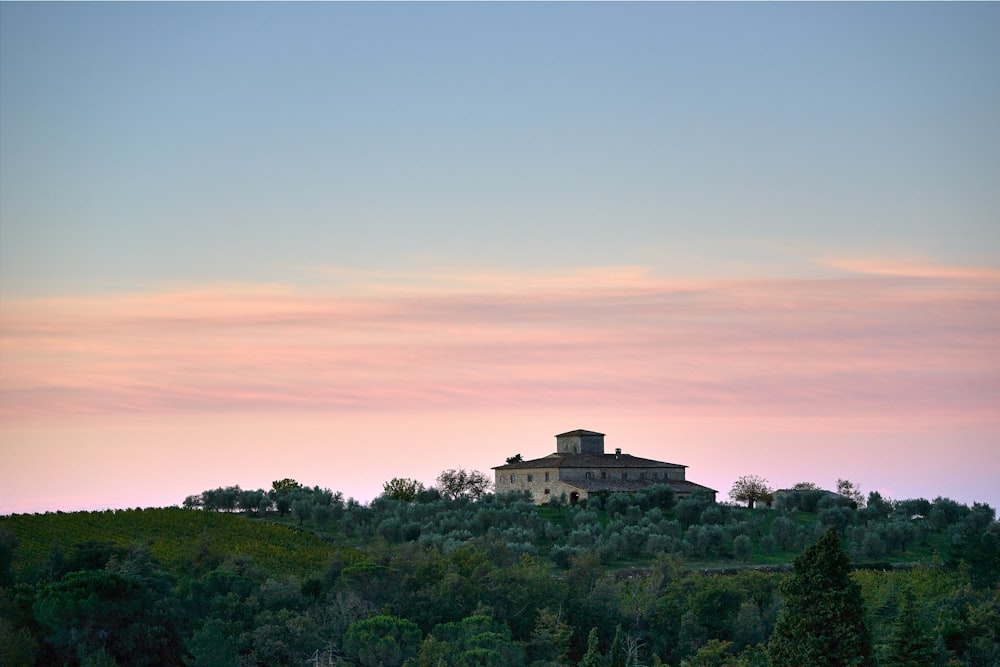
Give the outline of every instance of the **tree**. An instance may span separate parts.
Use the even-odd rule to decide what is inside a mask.
[[[799,482],[794,484],[791,488],[794,490],[817,490],[818,486],[812,482]]]
[[[292,493],[301,489],[302,485],[293,479],[289,478],[283,478],[285,479],[273,481],[271,493],[272,497],[279,495]]]
[[[398,667],[406,660],[416,655],[421,639],[422,634],[418,626],[413,621],[388,615],[377,615],[351,624],[345,636],[344,645],[347,652],[357,657],[359,664],[363,667]]]
[[[57,581],[40,587],[32,607],[33,615],[41,631],[41,637],[57,652],[58,658],[49,664],[76,664],[73,656],[95,658],[99,654],[106,653],[121,665],[171,664],[169,657],[180,651],[168,582],[141,562],[118,563],[121,572],[112,570],[114,564],[108,563],[108,569],[81,570],[70,572]],[[128,570],[146,570],[130,574]]]
[[[496,621],[488,615],[475,614],[460,621],[436,625],[430,636],[421,643],[417,656],[408,663],[416,667],[523,667],[525,663],[524,649],[521,644],[513,639],[509,627]]]
[[[14,586],[15,580],[12,567],[18,545],[18,541],[15,535],[4,528],[0,528],[0,590],[6,587]]]
[[[424,491],[424,485],[420,482],[416,480],[408,478],[394,478],[383,484],[383,497],[406,502],[410,502],[414,500],[420,492]]]
[[[523,462],[523,456],[519,453],[512,456],[506,458],[506,464],[510,465],[512,464],[519,463]]]
[[[484,473],[477,471],[468,471],[461,468],[443,471],[437,478],[437,482],[442,494],[452,499],[463,497],[478,498],[489,491],[492,483]]]
[[[848,480],[844,479],[837,479],[837,493],[847,498],[856,503],[858,507],[864,507],[865,499],[861,491],[859,486]]]
[[[921,667],[936,663],[935,638],[929,631],[921,616],[912,592],[908,589],[904,591],[902,604],[898,615],[892,627],[888,641],[886,654],[881,663],[884,667]]]
[[[238,493],[236,501],[237,507],[242,511],[248,514],[259,514],[262,507],[266,507],[265,501],[266,497],[265,493],[260,489],[255,490],[243,490]]]
[[[587,648],[582,660],[579,664],[579,667],[604,667],[604,657],[600,650],[598,633],[596,628],[591,628],[587,638]]]
[[[617,627],[609,653],[609,667],[626,667],[626,655],[624,643],[624,637],[620,623]]]
[[[752,552],[751,539],[745,535],[739,535],[735,537],[733,542],[734,556],[741,561],[745,563],[749,560]]]
[[[561,611],[555,612],[547,607],[539,611],[537,620],[531,636],[529,651],[534,660],[549,663],[561,663],[565,660],[572,634],[572,627],[562,619]]]
[[[770,501],[774,490],[769,487],[767,480],[757,475],[746,475],[737,479],[729,493],[729,497],[733,500],[738,502],[742,501],[747,502],[747,508],[754,508],[756,501]]]
[[[681,662],[681,667],[724,667],[729,664],[733,654],[733,642],[716,639],[709,639],[705,646],[701,647],[695,654]]]
[[[819,667],[859,667],[871,665],[871,639],[865,620],[860,588],[850,577],[850,563],[835,529],[830,528],[811,546],[807,548],[795,559],[792,572],[778,587],[783,599],[777,623],[769,641],[768,651],[773,667],[797,667],[804,664]]]

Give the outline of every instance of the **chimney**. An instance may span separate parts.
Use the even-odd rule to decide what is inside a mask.
[[[617,460],[619,458],[621,453],[621,449],[620,448],[616,448],[615,451],[615,455]]]

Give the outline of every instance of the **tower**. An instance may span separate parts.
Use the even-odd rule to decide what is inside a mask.
[[[577,429],[566,433],[560,434],[555,436],[557,440],[557,454],[604,454],[604,434],[581,429]]]

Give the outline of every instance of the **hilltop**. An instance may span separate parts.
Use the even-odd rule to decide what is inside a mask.
[[[185,508],[0,516],[0,662],[5,665],[289,665],[312,664],[422,666],[438,665],[571,666],[630,654],[624,665],[766,665],[766,646],[783,604],[778,588],[795,557],[829,527],[837,529],[844,554],[862,568],[851,576],[862,593],[876,657],[893,655],[896,628],[914,608],[922,619],[916,632],[944,664],[986,665],[1000,657],[1000,587],[1000,534],[991,507],[962,505],[946,499],[858,503],[831,495],[794,493],[767,509],[753,510],[694,497],[677,502],[661,487],[592,499],[588,506],[535,505],[522,494],[450,493],[395,484],[366,506],[330,491],[283,480],[268,491],[224,487],[188,497]],[[890,562],[909,562],[908,570],[886,571]]]

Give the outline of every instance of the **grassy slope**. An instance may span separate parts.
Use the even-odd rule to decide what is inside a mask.
[[[14,568],[19,579],[32,579],[56,548],[68,555],[75,544],[88,541],[113,543],[117,546],[145,545],[153,556],[168,572],[177,573],[180,567],[201,557],[224,558],[231,555],[251,558],[256,566],[268,572],[307,576],[316,574],[328,564],[333,554],[342,548],[327,543],[312,533],[293,529],[270,522],[251,519],[239,515],[168,508],[157,509],[0,516],[0,527],[13,533],[19,544]]]
[[[18,557],[13,566],[19,580],[33,579],[56,549],[70,555],[74,545],[85,541],[109,542],[122,547],[144,544],[169,573],[180,574],[181,568],[201,558],[250,557],[257,567],[270,574],[287,574],[303,577],[314,576],[325,568],[335,553],[341,553],[348,561],[360,558],[343,537],[318,536],[308,521],[303,529],[296,528],[291,518],[280,519],[276,516],[260,519],[233,514],[164,508],[158,509],[0,516],[0,527],[12,532],[18,541]],[[762,553],[759,538],[754,538],[751,557],[746,564],[729,557],[685,562],[689,569],[708,569],[790,565],[798,552],[779,550],[770,554]],[[939,538],[930,544],[890,558],[895,562],[932,562]],[[565,513],[540,506],[539,517],[566,527]],[[613,569],[643,567],[649,564],[649,558],[626,559],[612,565]],[[760,526],[762,534],[767,534],[775,514],[768,512]],[[815,515],[800,513],[795,518],[800,525],[815,521]]]

